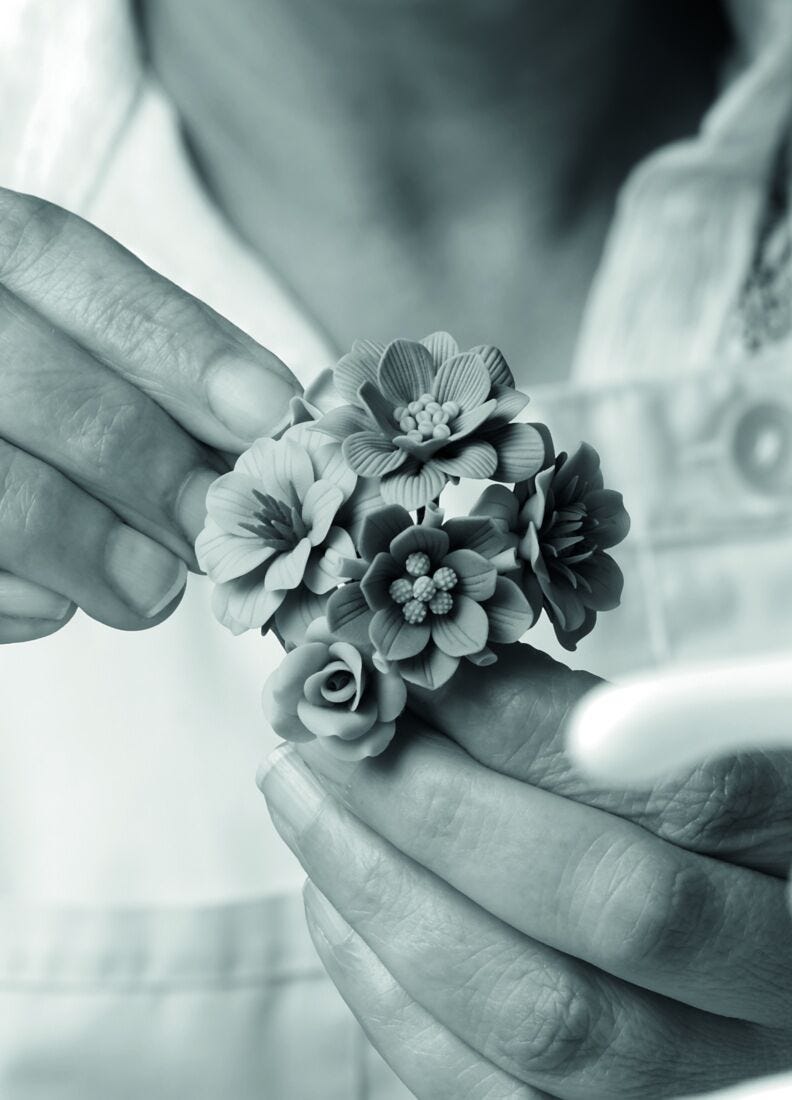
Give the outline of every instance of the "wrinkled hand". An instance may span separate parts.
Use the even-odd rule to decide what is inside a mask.
[[[348,767],[313,744],[280,750],[260,781],[276,824],[309,874],[305,907],[315,944],[331,976],[382,1054],[420,1100],[665,1097],[709,1089],[792,1066],[792,938],[782,879],[792,851],[792,761],[788,753],[712,761],[643,793],[594,787],[569,763],[561,730],[570,708],[596,681],[522,645],[503,649],[496,667],[466,670],[441,691],[413,703],[417,716],[384,756]]]
[[[0,189],[0,643],[43,637],[62,627],[77,605],[99,621],[127,630],[157,624],[175,608],[189,566],[195,566],[192,542],[203,524],[207,485],[228,466],[220,452],[238,452],[280,420],[297,385],[282,363],[201,303],[149,269],[104,234],[70,213],[37,199]]]

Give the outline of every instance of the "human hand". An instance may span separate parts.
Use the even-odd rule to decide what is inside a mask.
[[[306,908],[312,935],[331,976],[385,1058],[420,1099],[662,1097],[709,1089],[790,1067],[792,950],[782,875],[792,850],[790,757],[740,757],[714,761],[641,794],[591,786],[564,753],[562,729],[569,708],[597,682],[525,647],[502,648],[498,666],[467,669],[440,692],[426,693],[412,707],[419,714],[382,757],[346,766],[312,743],[280,750],[261,783],[276,824],[307,870]]]
[[[193,541],[204,523],[206,488],[228,465],[221,452],[237,453],[280,421],[298,384],[277,358],[196,299],[152,271],[110,238],[76,216],[40,200],[0,189],[0,643],[40,638],[61,628],[78,605],[98,621],[123,629],[139,629],[159,623],[176,607],[188,567],[195,567]]]

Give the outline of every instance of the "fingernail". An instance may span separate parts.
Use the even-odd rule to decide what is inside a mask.
[[[181,489],[177,497],[175,510],[177,520],[189,541],[193,543],[204,526],[206,517],[206,498],[209,487],[220,476],[217,472],[207,469],[201,469],[191,472]]]
[[[308,768],[301,760],[291,745],[285,744],[278,747],[265,761],[259,769],[256,782],[266,799],[271,812],[285,821],[297,837],[315,821],[326,795],[324,791]]]
[[[111,532],[106,549],[106,570],[109,581],[127,605],[134,611],[145,618],[154,618],[175,598],[186,582],[187,568],[184,562],[153,540],[123,524],[118,524]]]
[[[335,908],[310,880],[306,880],[303,890],[304,904],[307,918],[316,926],[331,946],[335,947],[347,941],[353,932],[351,927],[338,912]]]
[[[0,614],[7,617],[14,618],[55,621],[60,621],[71,611],[72,603],[67,598],[26,580],[9,575],[0,575]]]
[[[263,366],[250,360],[229,358],[219,363],[209,377],[207,383],[208,400],[215,415],[238,438],[249,443],[270,432],[281,421],[296,390],[287,380]]]

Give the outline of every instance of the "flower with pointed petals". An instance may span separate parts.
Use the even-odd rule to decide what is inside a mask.
[[[342,442],[346,461],[359,476],[380,478],[383,500],[414,510],[437,498],[447,481],[462,477],[513,482],[531,477],[545,464],[545,434],[539,426],[511,422],[529,400],[514,388],[514,378],[502,354],[494,347],[481,345],[462,353],[451,336],[440,331],[418,342],[397,339],[387,346],[359,340],[334,368],[335,388],[348,403],[326,412],[315,427]]]
[[[375,756],[384,751],[394,735],[396,718],[402,713],[406,702],[406,686],[395,667],[377,667],[372,661],[369,647],[358,648],[349,642],[337,639],[328,627],[326,619],[320,617],[310,625],[302,644],[291,650],[266,683],[263,696],[264,711],[274,731],[286,740],[302,742],[318,739],[336,756],[349,761]]]
[[[369,640],[376,649],[375,660],[397,665],[404,680],[432,689],[449,680],[463,656],[480,665],[496,660],[488,642],[515,642],[532,623],[532,609],[516,584],[499,573],[515,568],[514,550],[506,548],[502,532],[486,517],[459,517],[443,522],[443,512],[430,504],[420,525],[399,505],[390,505],[369,514],[364,521],[358,547],[360,558],[342,564],[351,581],[331,594],[327,606],[328,625],[335,636],[363,645]]]
[[[339,583],[337,575],[329,566],[334,556],[354,554],[354,544],[348,532],[334,521],[341,508],[353,493],[357,478],[345,463],[337,444],[330,443],[308,450],[294,440],[262,438],[240,456],[233,470],[217,479],[207,494],[207,521],[195,545],[199,564],[216,584],[212,605],[218,619],[235,633],[257,627],[266,628],[291,593],[287,606],[290,615],[299,617],[301,600],[320,599]]]
[[[604,488],[598,452],[584,442],[571,457],[561,452],[554,463],[511,491],[500,485],[488,486],[472,510],[473,514],[492,519],[518,554],[519,583],[537,617],[543,607],[553,625],[558,640],[567,650],[575,650],[578,641],[594,629],[597,613],[619,606],[624,579],[618,565],[606,551],[623,540],[631,525],[620,493]]]

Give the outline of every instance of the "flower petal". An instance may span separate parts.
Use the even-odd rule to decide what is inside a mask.
[[[369,627],[372,615],[358,582],[351,582],[338,589],[331,594],[328,601],[326,611],[328,626],[337,639],[348,641],[356,645],[370,646]]]
[[[400,662],[399,671],[404,679],[418,686],[433,690],[445,684],[454,674],[459,664],[459,658],[453,658],[431,645],[420,654],[406,661]]]
[[[410,624],[404,618],[400,607],[393,605],[378,611],[372,617],[369,634],[372,642],[386,660],[399,661],[417,655],[428,643],[430,636],[430,626],[427,621],[417,624]]]
[[[494,385],[491,396],[495,398],[495,407],[488,421],[488,427],[495,427],[503,425],[509,422],[519,415],[529,402],[529,396],[509,386]]]
[[[523,593],[515,583],[507,578],[499,577],[497,581],[494,595],[483,605],[489,620],[489,641],[499,643],[513,643],[518,641],[526,631],[533,627],[536,617],[534,611]]]
[[[365,411],[352,405],[342,405],[328,412],[312,425],[312,431],[332,437],[341,442],[350,435],[372,428],[369,418]]]
[[[343,500],[343,493],[338,487],[327,480],[322,479],[313,483],[309,488],[302,500],[302,519],[308,529],[308,538],[312,546],[318,546],[323,542],[331,526],[337,511]]]
[[[448,475],[476,479],[485,479],[492,476],[498,463],[498,457],[494,448],[489,443],[475,440],[468,442],[463,442],[438,454],[434,461],[441,470]]]
[[[489,559],[502,552],[508,545],[506,534],[500,529],[490,517],[482,515],[470,515],[472,516],[450,518],[445,524],[444,528],[449,537],[451,549],[469,549]]]
[[[486,600],[494,593],[497,579],[497,571],[490,561],[470,549],[459,549],[447,554],[442,565],[452,568],[458,576],[458,584],[454,591],[478,601]]]
[[[311,544],[308,538],[302,538],[292,550],[279,554],[271,559],[265,577],[265,586],[268,591],[278,591],[296,588],[301,583],[311,550]]]
[[[354,343],[351,351],[342,357],[333,370],[335,387],[344,399],[352,404],[356,403],[358,390],[365,380],[376,382],[379,363],[385,349],[383,345],[367,340],[359,340]]]
[[[367,734],[354,740],[343,740],[337,737],[326,738],[322,742],[334,756],[346,762],[356,762],[366,758],[376,757],[385,751],[393,738],[395,731],[395,722],[376,723]]]
[[[470,349],[470,353],[477,353],[483,361],[493,384],[513,387],[515,381],[512,373],[504,357],[498,348],[490,345],[481,345]]]
[[[359,544],[363,524],[367,516],[373,512],[385,506],[380,493],[380,479],[366,478],[358,478],[357,484],[351,495],[338,512],[337,523],[350,533],[356,545]]]
[[[498,460],[496,468],[491,476],[496,480],[513,483],[532,477],[545,465],[547,453],[546,439],[534,424],[514,423],[498,427],[487,433],[486,438],[495,448]]]
[[[455,401],[464,412],[481,405],[487,400],[491,387],[491,380],[483,360],[477,353],[465,352],[445,361],[437,372],[432,391],[437,401],[442,404],[448,401]]]
[[[352,495],[357,483],[357,475],[350,469],[343,456],[342,448],[336,442],[323,442],[320,446],[311,450],[310,454],[317,479],[331,482],[341,490],[343,500],[345,501]],[[310,433],[321,439],[320,433]]]
[[[394,721],[405,709],[407,692],[406,687],[400,674],[394,667],[385,673],[376,673],[375,686],[375,695],[377,702],[379,720],[384,721]]]
[[[327,603],[327,596],[318,596],[301,586],[286,592],[282,603],[275,613],[274,620],[275,627],[287,647],[298,645],[307,639],[312,640],[311,628],[315,622],[324,616]]]
[[[613,490],[602,489],[587,493],[585,501],[588,515],[596,521],[595,537],[598,546],[604,550],[616,545],[626,537],[630,528],[630,518],[623,504],[622,494]]]
[[[437,453],[448,445],[448,438],[443,439],[431,438],[419,442],[404,435],[395,435],[394,442],[397,447],[406,454],[413,457],[420,463],[426,463]]]
[[[274,440],[265,437],[256,441],[250,449],[241,455],[234,469],[259,480],[258,490],[269,493],[290,504],[295,503],[294,494],[301,500],[315,479],[312,464],[306,449],[290,439]]]
[[[476,653],[466,655],[467,660],[479,667],[487,667],[497,662],[497,656],[489,647],[485,646]]]
[[[332,368],[324,368],[305,388],[303,396],[304,402],[322,412],[328,411],[341,403],[341,396],[335,386],[334,379],[334,373]]]
[[[444,331],[437,331],[421,339],[420,343],[424,345],[431,353],[436,370],[440,367],[444,361],[455,356],[459,353],[459,348],[455,339],[448,333]]]
[[[355,710],[350,710],[345,707],[321,706],[310,703],[305,699],[300,699],[297,705],[297,713],[304,726],[318,738],[339,737],[344,740],[352,740],[366,733],[377,720],[375,700],[371,700],[370,704]]]
[[[359,542],[360,555],[367,561],[373,560],[377,553],[388,551],[392,540],[403,531],[413,526],[413,519],[403,507],[394,504],[380,507],[368,514],[363,521]]]
[[[453,608],[447,615],[434,617],[431,628],[432,639],[437,647],[449,656],[458,658],[481,650],[488,640],[489,626],[487,614],[480,604],[466,596],[460,595],[455,597]]]
[[[394,416],[394,403],[385,396],[377,385],[371,382],[364,382],[358,393],[358,400],[368,412],[371,418],[385,437],[391,440],[399,431]]]
[[[279,666],[267,681],[270,687],[270,696],[273,701],[293,714],[297,714],[297,703],[303,692],[303,685],[307,679],[324,668],[330,659],[328,646],[320,642],[301,644],[290,651],[282,660]]]
[[[361,583],[363,593],[370,608],[377,610],[392,606],[393,602],[389,594],[389,587],[395,579],[402,575],[402,571],[398,563],[390,553],[380,552],[373,559]]]
[[[272,697],[271,684],[272,676],[264,685],[262,696],[262,706],[266,720],[277,735],[285,740],[298,743],[314,740],[314,736],[304,726],[296,714],[275,702]]]
[[[500,484],[495,484],[487,487],[470,510],[472,515],[490,516],[495,522],[505,530],[511,531],[515,530],[519,511],[519,503],[513,491]]]
[[[596,611],[614,610],[620,604],[624,581],[621,569],[611,556],[603,552],[598,552],[586,561],[582,562],[575,567],[576,572],[587,582],[590,591],[581,593],[581,601],[589,608]]]
[[[569,651],[574,651],[577,647],[577,643],[584,637],[589,634],[596,624],[597,612],[587,608],[584,618],[580,625],[575,630],[565,630],[557,623],[553,622],[554,631],[559,642],[563,647]]]
[[[237,633],[241,630],[264,627],[283,601],[285,593],[281,591],[269,591],[264,587],[264,566],[250,574],[216,585],[212,597],[212,609],[217,618]]]
[[[210,485],[206,499],[207,515],[225,532],[245,537],[250,535],[244,525],[254,523],[260,505],[253,493],[261,490],[261,485],[254,478],[234,470],[219,477]]]
[[[436,569],[449,551],[449,537],[442,528],[420,524],[415,524],[400,534],[390,543],[390,553],[396,564],[397,568],[405,563],[407,558],[411,553],[423,551],[428,556]]]
[[[452,434],[446,442],[451,444],[472,434],[480,428],[485,431],[490,417],[496,406],[496,401],[492,398],[480,405],[463,412],[460,416],[456,417],[452,426]]]
[[[441,471],[433,460],[425,464],[420,464],[410,457],[401,468],[383,478],[380,488],[381,495],[386,502],[400,505],[409,510],[414,510],[427,504],[438,497],[448,480],[447,476]]]
[[[196,556],[200,566],[210,577],[213,582],[219,583],[234,579],[253,570],[271,557],[275,551],[270,547],[263,545],[259,539],[252,535],[244,537],[233,535],[224,531],[209,518],[195,543]]]
[[[330,529],[328,540],[323,546],[313,550],[306,565],[303,576],[304,585],[312,592],[318,595],[323,595],[339,587],[347,575],[339,572],[340,563],[345,559],[347,553],[354,554],[354,547],[348,534],[340,528],[334,527]],[[330,536],[337,545],[331,545]]]
[[[398,339],[391,342],[385,350],[378,369],[377,384],[384,394],[396,404],[405,405],[418,398],[422,394],[430,391],[435,373],[435,368],[431,353],[422,343]]]
[[[348,437],[343,444],[343,454],[352,469],[359,475],[365,477],[381,477],[403,465],[407,456],[395,446],[392,441],[373,431],[364,431]]]

